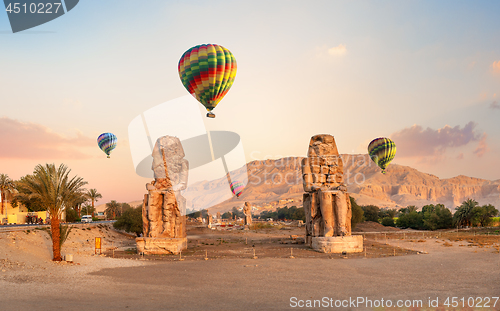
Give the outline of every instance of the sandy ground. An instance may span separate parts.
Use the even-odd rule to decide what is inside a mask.
[[[132,253],[134,246],[133,238],[114,231],[107,226],[85,225],[91,230],[73,229],[61,253],[74,255],[74,263],[51,263],[51,243],[47,233],[36,230],[0,233],[0,310],[53,310],[61,308],[67,310],[280,310],[297,309],[295,303],[333,298],[334,310],[373,310],[364,303],[335,309],[335,301],[363,298],[374,301],[421,300],[424,308],[415,309],[427,310],[428,300],[439,298],[440,307],[447,297],[468,298],[500,297],[500,236],[487,236],[482,234],[433,232],[425,234],[417,232],[395,230],[392,234],[367,234],[365,242],[373,252],[365,258],[363,254],[343,256],[331,256],[310,251],[302,244],[292,244],[290,235],[303,234],[303,228],[267,229],[256,231],[217,231],[200,228],[190,228],[188,238],[190,242],[183,261],[179,261],[177,256],[147,256],[143,258]],[[111,248],[117,247],[114,258],[94,254],[93,239],[102,235],[105,254],[112,257]],[[366,226],[358,231],[371,232],[382,228]],[[500,310],[500,301],[495,308],[476,308],[468,310]],[[294,259],[289,258],[288,249],[294,248]],[[259,259],[251,259],[254,248]],[[210,259],[204,260],[206,250]]]

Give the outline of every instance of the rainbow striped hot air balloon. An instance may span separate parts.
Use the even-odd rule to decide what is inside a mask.
[[[117,143],[117,138],[114,134],[110,133],[103,133],[97,138],[97,142],[99,147],[102,151],[106,153],[108,159],[109,157],[110,159],[110,152],[116,147]]]
[[[238,181],[235,181],[230,184],[231,191],[238,197],[242,194],[244,188],[244,184],[242,182]]]
[[[231,87],[234,81],[237,69],[236,61],[232,53],[227,49],[219,45],[213,44],[203,44],[191,48],[182,55],[178,64],[178,70],[181,81],[184,86],[208,111],[207,116],[213,118],[216,116],[211,112],[226,94]]]
[[[394,159],[396,152],[396,147],[395,143],[391,139],[382,137],[372,140],[368,146],[368,151],[369,155],[374,162],[382,169],[382,173],[385,174],[385,170],[389,163]]]

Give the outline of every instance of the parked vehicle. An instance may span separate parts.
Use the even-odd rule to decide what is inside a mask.
[[[81,222],[84,223],[90,223],[94,220],[92,220],[92,215],[83,215],[81,218]]]
[[[28,212],[26,218],[25,222],[28,224],[35,224],[39,223],[39,221],[38,214],[35,212]]]

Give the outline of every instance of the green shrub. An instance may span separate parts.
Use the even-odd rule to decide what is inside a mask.
[[[385,226],[388,226],[395,227],[394,219],[391,217],[388,216],[383,218],[381,224]]]
[[[364,213],[364,219],[367,221],[379,222],[379,211],[380,211],[379,207],[372,205],[366,205],[368,206],[363,206],[361,207]]]
[[[123,212],[123,213],[112,226],[117,229],[124,230],[127,232],[135,233],[138,237],[143,232],[142,209],[142,207],[138,207],[134,208],[130,208]]]
[[[362,208],[358,205],[353,197],[350,197],[351,207],[352,214],[351,221],[351,229],[353,230],[359,222],[363,221],[364,213]]]
[[[78,216],[77,212],[72,208],[67,208],[66,211],[66,222],[72,223],[75,222]]]

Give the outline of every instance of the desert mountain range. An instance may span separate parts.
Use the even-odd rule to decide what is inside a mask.
[[[481,204],[491,204],[498,208],[500,204],[500,180],[493,181],[460,175],[452,178],[441,179],[434,175],[421,172],[411,167],[394,164],[389,165],[385,174],[373,163],[367,154],[351,155],[342,155],[344,163],[344,179],[348,187],[348,192],[361,205],[367,205],[372,204],[380,207],[399,208],[411,205],[421,207],[427,204],[443,204],[452,210],[468,198],[474,199]],[[228,193],[226,177],[211,181],[202,181],[189,186],[182,194],[187,200],[188,209],[198,209],[209,207],[210,213],[224,212],[236,207],[241,208],[245,202],[250,202],[258,211],[272,210],[277,207],[292,206],[302,207],[302,196],[304,192],[302,184],[301,163],[302,157],[289,157],[278,159],[259,160],[247,163],[248,183],[240,197],[232,196]],[[242,179],[245,171],[243,167],[233,172],[231,176]],[[141,200],[128,203],[132,206],[143,204]],[[98,210],[103,210],[105,206],[98,206]]]
[[[373,204],[382,207],[399,208],[411,205],[421,207],[427,204],[443,204],[452,210],[468,198],[474,199],[481,204],[492,204],[496,207],[500,207],[500,180],[493,181],[460,175],[452,178],[441,179],[434,175],[421,172],[411,167],[394,164],[389,165],[385,174],[373,163],[367,154],[342,155],[344,163],[344,178],[350,194],[361,205]],[[302,206],[302,196],[304,192],[302,184],[301,163],[302,157],[288,157],[288,158],[261,160],[247,163],[248,183],[242,194],[239,198],[233,197],[210,208],[210,212],[226,211],[235,206],[240,208],[247,200],[260,211],[285,206]],[[224,178],[209,182],[200,182],[189,187],[183,194],[189,203],[207,200],[218,196],[217,192],[221,191],[220,184]],[[211,195],[207,198],[196,195],[202,187],[205,190],[212,189]],[[242,174],[236,170],[235,175]]]

